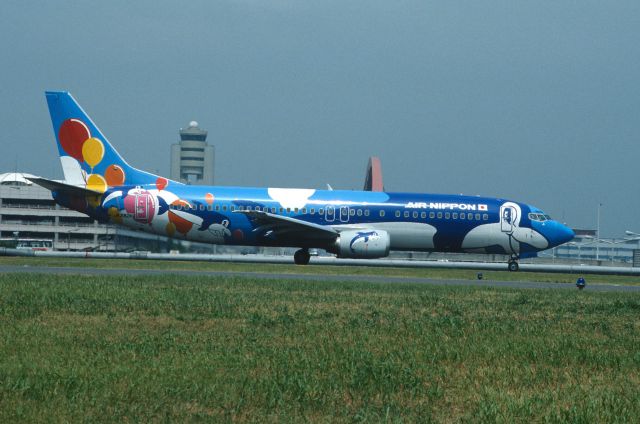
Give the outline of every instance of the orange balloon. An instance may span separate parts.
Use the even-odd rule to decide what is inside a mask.
[[[117,165],[113,164],[108,166],[105,172],[104,176],[108,185],[112,187],[117,186],[123,185],[125,181],[125,173],[123,169]]]
[[[193,226],[193,223],[183,218],[170,210],[168,214],[169,221],[174,224],[175,228],[179,232],[186,235],[190,231]],[[184,200],[178,199],[172,203],[172,206],[177,206],[190,207],[190,204]]]
[[[214,201],[214,195],[210,193],[206,193],[205,198],[206,202],[211,206]]]

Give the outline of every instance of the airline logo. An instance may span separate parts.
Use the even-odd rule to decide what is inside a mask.
[[[459,203],[423,202],[410,202],[404,207],[407,208],[430,209],[435,210],[453,210],[476,211],[487,211],[489,207],[485,204],[473,204]]]

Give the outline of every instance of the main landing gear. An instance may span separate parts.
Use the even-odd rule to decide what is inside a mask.
[[[517,255],[516,257],[515,255],[511,257],[508,263],[508,270],[512,272],[517,272],[519,269],[519,265],[517,261],[519,259]]]
[[[300,249],[295,252],[294,256],[294,260],[295,264],[300,265],[306,265],[309,263],[310,259],[310,254],[308,250],[309,249]]]

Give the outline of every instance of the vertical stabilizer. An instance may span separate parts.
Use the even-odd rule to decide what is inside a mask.
[[[103,193],[109,187],[125,185],[137,185],[156,184],[160,180],[167,182],[164,178],[139,170],[129,165],[112,146],[107,139],[71,95],[67,92],[45,92],[66,183],[72,185]]]
[[[369,158],[365,179],[364,190],[367,191],[380,192],[384,191],[383,180],[382,176],[381,163],[379,158],[373,156]]]

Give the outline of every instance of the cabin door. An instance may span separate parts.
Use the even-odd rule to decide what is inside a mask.
[[[506,205],[502,205],[500,209],[501,229],[502,232],[511,234],[514,231],[517,220],[517,212],[515,207]]]

